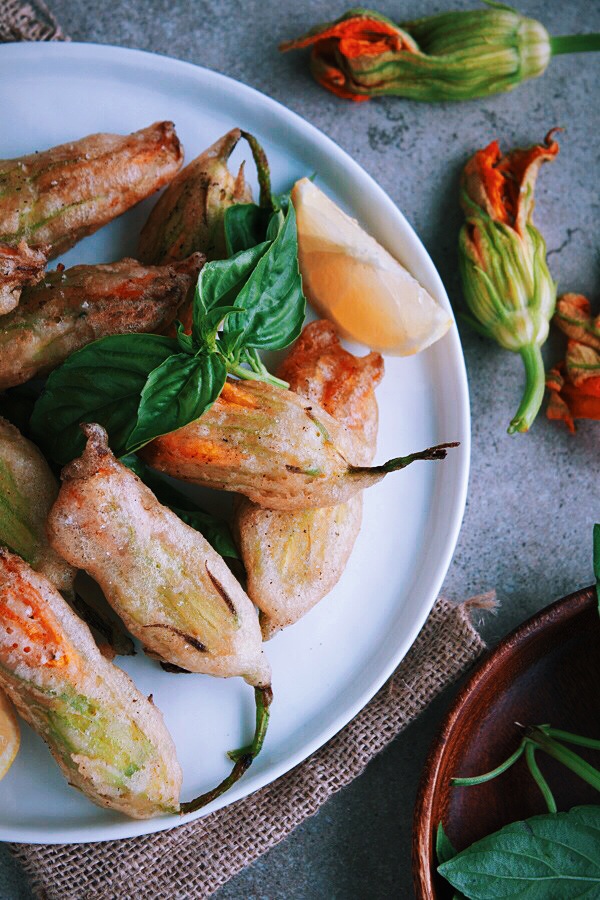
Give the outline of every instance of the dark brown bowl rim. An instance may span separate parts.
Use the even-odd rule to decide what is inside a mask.
[[[475,688],[506,661],[506,657],[544,629],[558,622],[566,622],[597,602],[595,586],[590,586],[579,590],[548,605],[516,628],[491,649],[476,667],[461,689],[446,715],[429,751],[419,783],[413,821],[412,864],[414,888],[418,900],[436,900],[432,880],[432,868],[434,864],[434,833],[438,823],[432,823],[433,800],[437,790],[439,772],[446,745],[466,702],[470,699]]]

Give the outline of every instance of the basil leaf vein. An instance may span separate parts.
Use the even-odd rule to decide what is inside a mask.
[[[220,394],[226,379],[226,366],[220,355],[202,353],[192,358],[183,352],[171,356],[150,373],[141,393],[136,424],[127,440],[126,453],[133,452],[154,438],[181,428],[202,415],[214,402]]]
[[[150,373],[162,364],[179,349],[177,341],[162,336],[146,334],[110,335],[90,344],[75,353],[50,375],[43,392],[35,404],[31,420],[31,430],[34,438],[58,464],[63,465],[84,451],[85,439],[79,427],[81,423],[98,423],[108,431],[113,451],[118,455],[125,451],[130,434],[135,427],[140,399]]]
[[[237,295],[235,305],[241,308],[241,312],[229,316],[224,326],[224,332],[243,330],[243,344],[248,348],[277,350],[286,347],[299,336],[305,316],[306,301],[302,291],[302,285],[297,256],[298,251],[295,212],[291,203],[275,239],[260,258],[248,279]],[[275,213],[273,219],[280,214]]]
[[[439,873],[468,898],[488,898],[516,896],[525,900],[546,900],[550,897],[566,899],[577,896],[600,896],[600,806],[580,806],[563,813],[551,813],[512,823],[475,843],[438,867]]]

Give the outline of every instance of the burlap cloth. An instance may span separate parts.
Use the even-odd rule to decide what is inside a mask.
[[[441,691],[463,673],[481,653],[485,646],[471,623],[469,610],[490,604],[474,600],[458,606],[440,598],[408,655],[388,682],[362,712],[325,746],[288,774],[244,800],[197,821],[151,836],[91,844],[53,845],[11,845],[11,849],[22,864],[38,897],[48,900],[186,900],[210,896],[230,878],[292,832],[306,818],[315,814],[330,796],[357,777],[371,759],[420,714]],[[67,40],[47,6],[37,0],[25,4],[15,0],[0,0],[0,42],[23,40]]]

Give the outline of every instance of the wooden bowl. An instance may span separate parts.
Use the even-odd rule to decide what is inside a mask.
[[[600,725],[600,625],[595,588],[586,588],[550,605],[507,636],[480,664],[459,693],[428,756],[419,787],[413,828],[413,877],[418,900],[450,900],[453,888],[436,873],[435,832],[440,821],[458,851],[511,822],[548,811],[523,758],[504,774],[482,786],[450,787],[450,777],[476,775],[494,769],[515,750],[523,736],[515,722],[530,725],[546,723],[568,731],[598,738]],[[598,793],[541,751],[537,760],[554,793],[560,811],[581,804],[598,802]],[[598,754],[577,746],[576,751],[598,765]]]

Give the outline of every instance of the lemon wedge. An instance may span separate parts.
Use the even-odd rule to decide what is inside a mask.
[[[19,748],[20,742],[20,732],[16,716],[12,705],[4,693],[0,689],[0,780],[5,776],[13,762]]]
[[[306,177],[295,183],[291,196],[297,219],[299,265],[306,297],[319,313],[333,321],[342,336],[362,343],[385,354],[400,356],[412,355],[429,346],[443,336],[452,324],[450,315],[395,258]]]

